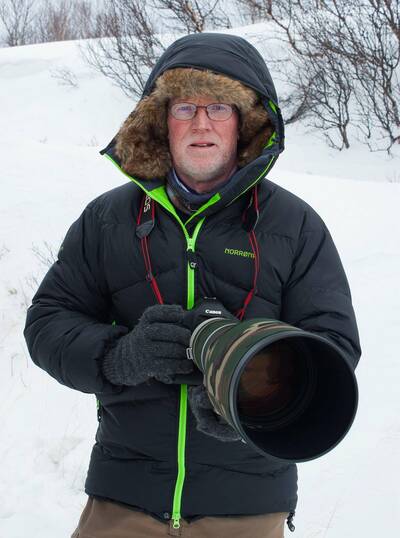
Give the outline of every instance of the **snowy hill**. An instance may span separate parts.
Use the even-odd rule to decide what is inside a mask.
[[[134,105],[119,89],[85,65],[74,41],[0,50],[0,149],[1,177],[0,216],[0,414],[1,432],[0,455],[0,538],[51,538],[71,535],[86,499],[83,487],[96,425],[95,397],[76,392],[59,385],[29,360],[22,334],[26,308],[45,271],[45,264],[39,260],[55,253],[66,231],[88,202],[99,194],[125,182],[125,177],[97,152],[109,141]],[[270,179],[303,198],[317,210],[328,226],[339,251],[350,282],[360,332],[363,355],[357,372],[360,389],[359,411],[354,425],[347,437],[333,452],[318,460],[299,466],[299,503],[295,521],[297,538],[372,538],[394,535],[399,511],[400,401],[397,388],[400,370],[397,347],[400,324],[400,238],[398,222],[400,203],[400,151],[396,159],[369,153],[365,147],[357,146],[340,153],[326,147],[319,137],[297,126],[287,128],[286,150],[271,173]],[[76,76],[77,87],[63,86],[54,75],[56,70],[70,68]],[[263,34],[263,25],[234,30],[241,36],[251,35],[256,46]]]

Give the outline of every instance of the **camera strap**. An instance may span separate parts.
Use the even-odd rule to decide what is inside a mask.
[[[149,248],[148,238],[155,225],[155,210],[156,202],[145,193],[142,200],[137,220],[136,235],[140,240],[143,257],[146,270],[146,279],[150,284],[158,303],[164,305],[164,301],[153,273]],[[258,189],[257,185],[253,188],[251,197],[248,205],[242,216],[242,223],[244,228],[248,234],[251,247],[253,252],[254,270],[252,288],[248,293],[242,306],[235,315],[239,320],[243,319],[247,308],[257,290],[257,283],[259,272],[259,249],[257,239],[254,230],[257,224],[259,218]]]
[[[150,283],[158,303],[163,304],[164,302],[156,280],[153,274],[148,242],[148,236],[153,229],[155,224],[155,201],[146,194],[143,197],[137,220],[136,235],[140,239],[142,252],[146,271],[146,280]]]
[[[254,271],[252,288],[248,293],[241,309],[236,313],[236,317],[240,320],[242,320],[245,314],[247,308],[257,290],[257,284],[260,266],[259,263],[259,249],[257,239],[255,233],[255,228],[259,219],[258,187],[257,185],[253,187],[251,198],[242,218],[243,227],[248,232],[249,240],[254,256]]]

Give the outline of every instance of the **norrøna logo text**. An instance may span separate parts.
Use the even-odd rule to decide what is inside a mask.
[[[224,253],[229,255],[240,256],[248,258],[255,258],[255,256],[253,252],[248,251],[244,251],[235,249],[225,248]]]

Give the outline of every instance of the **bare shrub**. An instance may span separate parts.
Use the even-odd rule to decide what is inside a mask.
[[[10,252],[10,250],[7,246],[3,244],[1,248],[0,249],[0,260]]]
[[[0,37],[6,45],[13,46],[56,41],[72,40],[91,37],[102,37],[100,30],[96,28],[97,16],[102,4],[95,5],[88,0],[0,0],[0,19],[4,27],[4,35]]]
[[[271,13],[272,5],[274,0],[234,0],[244,21],[252,24],[268,19]]]
[[[236,1],[266,20],[272,21],[287,51],[286,55],[275,64],[279,69],[291,91],[282,98],[288,111],[288,122],[303,118],[310,125],[323,132],[331,145],[339,149],[350,147],[349,129],[373,150],[383,149],[389,152],[393,145],[400,142],[400,81],[399,77],[400,49],[400,9],[398,0],[332,0],[328,2],[320,0],[238,0]]]
[[[36,38],[38,42],[46,42],[70,40],[76,39],[80,36],[78,30],[73,23],[73,11],[74,3],[69,0],[61,0],[56,3],[51,0],[42,0],[42,7],[38,13],[36,21]]]
[[[400,59],[400,5],[398,1],[386,0],[365,0],[366,7],[359,6],[355,17],[361,16],[365,27],[365,31],[357,27],[352,34],[348,51],[344,51],[343,55],[357,59],[352,63],[358,85],[356,96],[359,119],[358,126],[362,139],[367,141],[370,150],[385,150],[389,153],[394,144],[400,144],[400,73],[399,69]]]
[[[21,307],[26,310],[30,305],[32,301],[32,296],[37,290],[43,278],[43,274],[57,261],[58,255],[54,247],[45,240],[41,245],[33,245],[31,249],[39,263],[37,271],[31,272],[23,279],[23,283],[20,279],[18,289],[16,289],[9,290],[10,295],[15,290],[15,294],[18,294],[21,299]]]
[[[51,244],[44,240],[42,245],[33,245],[31,250],[35,255],[41,266],[47,269],[53,265],[57,260],[58,255],[54,248]]]
[[[89,41],[81,46],[82,53],[87,62],[97,70],[112,80],[123,90],[126,95],[137,97],[141,95],[149,73],[163,49],[161,42],[157,36],[155,29],[148,12],[150,8],[146,0],[110,0],[103,12],[98,15],[93,32],[98,32],[102,35],[111,38],[94,41]]]
[[[228,15],[222,10],[220,0],[151,0],[151,4],[154,9],[162,13],[163,19],[166,23],[167,28],[175,31],[179,28],[187,33],[199,33],[203,32],[207,29],[222,28],[231,28],[232,25]]]
[[[69,69],[65,67],[60,67],[62,68],[54,69],[50,70],[51,77],[57,80],[60,85],[69,87],[74,88],[78,88],[78,81],[76,76],[74,72]]]
[[[0,37],[4,43],[9,47],[24,45],[32,42],[32,38],[35,14],[34,10],[35,6],[35,0],[0,0],[0,20],[3,24],[4,28],[4,35]]]
[[[229,16],[224,12],[222,0],[109,0],[97,15],[88,31],[88,37],[103,36],[110,38],[87,42],[80,48],[85,60],[93,67],[112,80],[130,97],[140,98],[149,74],[164,49],[160,36],[167,31],[187,33],[197,33],[210,29],[231,27]]]
[[[98,23],[98,19],[102,9],[101,4],[94,6],[89,0],[75,0],[73,10],[73,22],[77,31],[79,38],[99,38],[104,36],[101,32],[101,28]]]
[[[28,287],[31,291],[36,292],[40,284],[40,279],[35,275],[31,274],[26,277],[25,278],[25,282]],[[29,305],[31,301],[29,297],[27,306],[29,306]],[[25,292],[23,287],[21,286],[26,296],[27,296],[26,292]]]

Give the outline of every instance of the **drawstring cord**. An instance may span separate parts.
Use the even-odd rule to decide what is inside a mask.
[[[295,511],[291,511],[288,516],[287,521],[287,525],[290,531],[293,532],[295,531],[295,526],[293,523],[293,519],[295,515]]]

